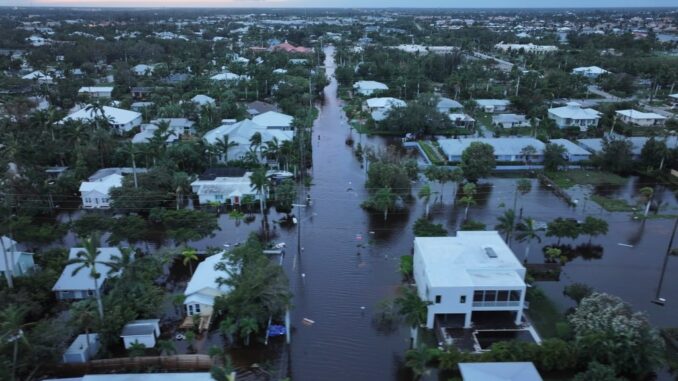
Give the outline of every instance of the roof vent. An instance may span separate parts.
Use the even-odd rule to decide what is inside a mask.
[[[486,255],[490,258],[496,258],[498,257],[496,253],[492,247],[486,247],[484,248]]]

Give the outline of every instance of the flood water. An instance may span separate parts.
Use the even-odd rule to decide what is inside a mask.
[[[409,203],[406,210],[389,213],[388,221],[383,221],[383,215],[366,212],[359,206],[367,195],[364,188],[365,172],[345,142],[349,129],[341,102],[337,97],[337,81],[333,78],[325,90],[325,100],[313,129],[313,152],[312,185],[309,190],[313,203],[298,213],[301,227],[301,254],[297,255],[297,231],[295,226],[275,226],[275,241],[287,242],[287,254],[282,261],[294,295],[292,311],[292,341],[290,346],[276,345],[277,351],[255,349],[233,354],[235,363],[241,369],[251,362],[280,361],[280,379],[286,375],[296,381],[339,380],[410,380],[412,376],[403,365],[405,353],[409,345],[409,331],[404,325],[391,331],[380,330],[372,322],[378,301],[394,296],[402,280],[398,271],[399,257],[411,253],[413,236],[412,225],[424,212],[424,206],[417,200]],[[516,178],[491,178],[478,187],[478,204],[469,209],[469,218],[482,222],[491,230],[500,215],[514,203],[524,216],[547,222],[557,217],[570,217],[581,219],[590,214],[604,218],[609,222],[610,230],[606,236],[594,238],[593,243],[603,246],[602,257],[595,259],[578,257],[564,265],[560,282],[540,282],[539,286],[564,310],[573,304],[562,295],[563,287],[573,282],[583,282],[599,290],[619,296],[638,310],[647,312],[652,323],[659,327],[678,326],[678,257],[670,257],[661,295],[668,300],[664,308],[652,304],[673,223],[670,219],[652,219],[643,223],[631,220],[628,214],[606,212],[591,202],[572,208],[534,180],[531,192],[514,199]],[[432,219],[453,234],[463,219],[464,207],[453,201],[453,185],[432,187],[444,201],[431,206]],[[226,215],[219,217],[220,230],[214,236],[190,244],[199,249],[244,241],[250,232],[258,230],[260,217],[250,224],[237,224]],[[556,240],[542,236],[542,243],[533,242],[529,262],[544,262],[541,247]],[[325,64],[328,76],[334,73],[333,47],[327,47]],[[385,140],[363,136],[355,139],[365,145],[384,146]],[[588,236],[574,241],[565,239],[562,243],[574,246],[588,242]],[[525,246],[515,242],[510,245],[521,259]],[[304,318],[314,321],[311,325],[301,324]],[[670,194],[663,194],[662,200],[670,200]],[[414,184],[413,195],[422,183]],[[272,219],[278,218],[272,209]]]

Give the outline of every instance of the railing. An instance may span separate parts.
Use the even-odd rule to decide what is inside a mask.
[[[474,301],[472,305],[474,307],[517,307],[521,304],[520,303],[519,301]]]

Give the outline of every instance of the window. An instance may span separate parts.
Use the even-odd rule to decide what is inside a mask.
[[[520,301],[521,295],[521,291],[519,290],[511,290],[510,293],[510,301]]]
[[[441,303],[441,299],[442,299],[441,295],[436,295],[435,298],[435,302],[436,304],[440,304]]]
[[[200,306],[199,304],[195,304],[195,313],[198,314],[200,313]]]
[[[188,305],[188,313],[189,317],[191,314],[192,316],[194,312],[193,311],[193,305]]]
[[[482,302],[483,300],[483,291],[475,291],[474,294],[473,301],[476,302]]]
[[[497,292],[493,290],[491,291],[485,291],[484,300],[486,302],[492,302],[496,301],[496,296]]]
[[[498,291],[497,300],[497,301],[504,302],[509,300],[509,291]]]
[[[460,304],[465,304],[466,302],[466,295],[461,295],[460,298]]]

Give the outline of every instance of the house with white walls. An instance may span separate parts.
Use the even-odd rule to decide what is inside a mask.
[[[33,253],[22,252],[17,246],[17,242],[5,236],[0,236],[0,274],[6,277],[9,268],[13,277],[23,276],[31,273],[35,267]]]
[[[413,271],[418,294],[421,299],[432,303],[428,306],[426,328],[434,328],[437,318],[445,319],[454,315],[463,318],[465,328],[473,327],[473,312],[484,312],[509,311],[515,314],[515,325],[521,324],[526,290],[525,276],[526,270],[497,231],[459,231],[455,237],[415,237],[414,245]]]
[[[650,112],[642,112],[637,110],[631,109],[624,110],[617,110],[615,113],[618,119],[626,123],[631,124],[642,127],[656,127],[663,126],[667,118],[662,115],[656,113]]]
[[[104,263],[110,262],[115,257],[121,258],[122,254],[119,248],[115,247],[100,247],[96,249],[98,253],[97,262],[94,267],[99,276],[95,287],[95,280],[91,275],[91,269],[87,268],[83,268],[74,275],[74,271],[80,266],[77,262],[66,265],[52,289],[58,300],[77,300],[84,299],[95,296],[95,290],[98,289],[101,294],[107,279],[117,274],[110,274],[111,268]],[[78,254],[86,250],[81,247],[75,247],[70,249],[68,259],[73,260],[78,258]]]
[[[83,207],[87,209],[106,209],[110,208],[110,190],[113,188],[122,186],[123,176],[114,172],[113,174],[91,181],[83,181],[80,185],[79,191],[80,191]]]
[[[87,105],[79,110],[68,115],[62,119],[60,123],[64,123],[70,120],[81,121],[85,123],[92,122],[96,119],[96,117],[102,116],[108,119],[108,124],[118,133],[128,132],[142,123],[142,114],[138,112],[107,106],[103,106],[103,113],[88,107],[91,105]]]
[[[198,197],[200,205],[217,204],[225,204],[233,206],[239,206],[244,196],[252,196],[255,200],[259,200],[259,196],[252,188],[250,177],[253,174],[237,168],[224,168],[222,174],[217,168],[213,169],[215,176],[203,175],[197,180],[191,183],[192,190]]]
[[[553,120],[558,128],[574,127],[578,127],[582,132],[586,131],[590,128],[594,128],[597,126],[602,114],[596,110],[591,108],[583,108],[578,102],[568,102],[566,106],[553,108],[548,109],[548,117]]]
[[[88,334],[81,334],[76,337],[71,344],[63,354],[62,357],[62,362],[68,364],[86,363],[93,357],[96,355],[100,347],[99,333],[90,333]]]
[[[360,95],[367,96],[371,96],[376,93],[381,92],[388,91],[389,89],[387,85],[383,83],[375,81],[357,81],[353,86],[354,92]]]
[[[142,320],[137,320],[127,323],[122,330],[120,336],[123,340],[125,349],[128,349],[135,344],[141,344],[145,346],[145,348],[152,348],[156,346],[156,341],[160,336],[160,330],[159,319],[146,319]]]
[[[230,286],[219,284],[218,279],[228,278],[229,274],[225,271],[216,270],[217,263],[224,262],[223,252],[208,257],[197,266],[184,292],[185,297],[184,304],[188,316],[198,315],[201,316],[211,316],[215,298],[219,296],[226,295],[230,290]]]
[[[89,86],[87,87],[81,87],[78,91],[78,95],[87,96],[94,99],[109,99],[112,97],[112,93],[114,88],[111,86]]]

